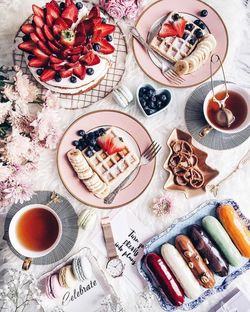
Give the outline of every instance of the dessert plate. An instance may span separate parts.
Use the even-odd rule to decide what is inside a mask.
[[[77,199],[87,205],[98,208],[104,208],[108,209],[120,207],[129,203],[140,196],[149,184],[153,176],[155,167],[155,159],[147,165],[143,166],[137,171],[128,185],[120,191],[111,205],[103,203],[103,200],[96,197],[87,190],[79,179],[75,175],[69,162],[68,162],[66,154],[73,147],[72,143],[77,137],[77,131],[82,129],[88,132],[100,127],[114,127],[117,132],[119,133],[138,156],[152,143],[151,137],[142,124],[132,117],[122,112],[111,110],[101,110],[96,112],[92,112],[84,115],[79,118],[71,124],[64,134],[59,145],[57,156],[57,163],[59,174],[64,185],[69,192]]]
[[[250,220],[248,219],[242,214],[238,205],[235,201],[230,199],[221,201],[215,200],[211,200],[202,204],[186,216],[176,219],[171,226],[170,226],[162,233],[152,238],[145,244],[144,255],[138,263],[138,271],[147,283],[150,289],[154,292],[161,307],[165,311],[174,311],[178,309],[187,311],[195,308],[207,299],[206,298],[216,293],[224,291],[228,287],[232,281],[246,271],[250,269],[250,260],[243,257],[244,261],[241,267],[235,267],[229,266],[229,274],[225,277],[221,277],[215,274],[215,287],[210,289],[205,289],[201,296],[195,300],[192,300],[185,297],[185,301],[183,305],[179,307],[174,306],[165,300],[159,289],[152,280],[143,262],[144,256],[151,252],[155,252],[160,254],[160,246],[167,242],[173,243],[176,236],[180,234],[186,234],[187,227],[195,223],[200,224],[201,219],[206,216],[209,215],[215,216],[217,206],[220,204],[224,204],[228,203],[233,206],[239,216],[245,225],[249,227],[250,225]]]
[[[211,89],[211,83],[207,82],[194,90],[188,99],[185,109],[185,119],[187,128],[192,137],[201,144],[212,149],[217,150],[223,150],[235,148],[244,142],[249,138],[250,134],[250,126],[238,133],[232,134],[228,134],[222,133],[216,130],[212,131],[204,137],[202,139],[199,135],[200,130],[206,126],[207,126],[207,123],[203,113],[203,103],[206,96]],[[215,87],[216,86],[224,82],[219,80],[214,82]]]
[[[61,220],[62,224],[62,236],[60,241],[56,248],[47,255],[32,260],[32,264],[41,265],[48,265],[56,262],[62,259],[70,252],[74,245],[76,241],[78,234],[77,215],[73,207],[66,198],[59,195],[60,202],[56,203],[52,203],[49,205],[58,215]],[[13,253],[23,260],[26,258],[21,255],[15,250],[11,244],[9,239],[8,234],[9,225],[13,216],[23,207],[27,205],[34,204],[46,204],[51,201],[51,196],[52,192],[48,191],[38,191],[31,199],[23,204],[20,203],[12,205],[6,217],[5,221],[4,230],[5,232],[4,237]]]
[[[215,37],[217,41],[217,48],[213,51],[219,55],[224,62],[228,48],[228,36],[226,28],[223,21],[217,12],[207,4],[201,1],[197,0],[184,1],[180,0],[173,1],[169,0],[160,0],[145,9],[137,21],[136,28],[145,40],[152,36],[152,30],[158,27],[156,27],[165,16],[172,11],[180,12],[185,16],[191,16],[190,19],[198,18],[201,19],[206,26],[206,30],[212,33]],[[166,86],[177,87],[189,87],[197,85],[205,81],[210,77],[209,62],[207,62],[198,70],[194,73],[190,74],[184,76],[185,80],[181,85],[177,85],[168,81],[161,73],[160,69],[156,66],[157,62],[134,38],[133,40],[133,49],[136,60],[143,71],[152,79]],[[208,10],[208,15],[203,18],[199,16],[199,12],[204,9]],[[219,69],[219,63],[214,69],[215,72]]]
[[[186,197],[189,198],[198,195],[200,195],[206,192],[206,185],[219,174],[218,170],[212,168],[206,164],[206,161],[208,154],[201,150],[195,147],[192,143],[192,138],[189,134],[184,132],[179,129],[174,129],[169,138],[168,139],[167,144],[170,150],[170,153],[164,165],[164,169],[169,172],[169,176],[164,188],[170,190],[178,190],[184,192]],[[189,186],[185,186],[176,184],[174,180],[175,179],[174,175],[172,171],[169,167],[169,162],[170,158],[173,154],[171,147],[171,142],[179,140],[183,140],[187,142],[193,148],[193,153],[197,156],[198,160],[198,164],[197,166],[204,178],[204,182],[202,187],[196,189]]]

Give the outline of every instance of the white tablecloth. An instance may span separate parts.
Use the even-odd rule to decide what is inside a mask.
[[[166,228],[174,218],[188,213],[205,200],[213,198],[212,194],[208,192],[204,195],[187,200],[182,193],[171,192],[174,202],[174,216],[161,219],[154,217],[150,211],[150,205],[154,197],[163,193],[163,185],[166,181],[167,175],[163,168],[163,164],[167,156],[166,140],[173,129],[177,127],[186,130],[184,119],[184,109],[186,101],[193,88],[183,90],[172,89],[174,96],[172,104],[165,112],[150,119],[145,119],[136,104],[132,104],[124,111],[135,117],[144,124],[156,141],[162,144],[163,149],[157,160],[157,166],[155,175],[147,191],[139,198],[123,209],[131,208],[141,221],[152,228],[152,236]],[[223,18],[229,31],[230,43],[229,51],[225,67],[228,79],[245,85],[250,85],[250,54],[249,50],[250,38],[249,30],[250,26],[250,10],[243,7],[240,0],[206,0],[216,8]],[[20,1],[0,0],[0,64],[11,64],[12,58],[12,42],[18,27],[31,12],[31,4],[36,1],[32,0]],[[65,189],[60,180],[57,172],[55,151],[44,151],[42,154],[38,173],[34,179],[34,185],[37,190],[54,190],[68,198],[78,213],[85,207],[71,196]],[[231,198],[236,200],[245,214],[250,218],[250,207],[248,194],[250,182],[250,163],[224,184],[219,193],[218,199]],[[249,139],[240,146],[232,150],[218,151],[212,150],[196,144],[208,153],[208,164],[219,169],[220,173],[215,182],[220,180],[233,170],[242,156],[249,148]],[[110,97],[83,110],[69,111],[63,110],[59,112],[62,122],[62,128],[65,128],[77,117],[87,112],[105,108],[122,110]],[[127,85],[134,92],[139,83],[150,80],[139,69],[130,50],[127,59],[127,68],[124,79]],[[136,299],[134,293],[132,295],[122,280],[110,280],[127,306],[129,311],[136,311],[135,307]],[[229,289],[237,286],[250,294],[250,271],[233,282]],[[198,311],[207,311],[225,295],[221,293],[211,297],[196,310]],[[16,268],[21,262],[9,251],[2,253],[1,261],[7,261]],[[81,235],[78,240],[72,252],[76,251],[79,247],[88,245],[85,235]],[[35,273],[40,274],[50,268],[43,267],[35,267]],[[162,311],[155,300],[153,311]],[[107,215],[108,211],[97,210],[100,216]],[[244,19],[248,10],[247,23],[247,28]],[[43,1],[39,0],[35,2],[42,5]],[[5,211],[0,211],[3,217]]]

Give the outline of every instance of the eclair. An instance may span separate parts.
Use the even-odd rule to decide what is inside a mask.
[[[243,224],[235,210],[231,205],[227,204],[225,205],[220,205],[217,209],[217,214],[219,219],[229,235],[236,246],[244,257],[250,258],[250,232],[244,224]]]
[[[173,305],[178,306],[182,305],[184,302],[184,293],[182,289],[172,273],[165,264],[160,256],[154,253],[150,253],[145,257],[144,261],[147,268],[156,284],[159,285],[163,293],[167,298]]]
[[[172,245],[168,243],[165,244],[161,246],[161,254],[164,260],[180,284],[184,291],[187,297],[191,299],[196,299],[201,295],[202,291],[201,287],[188,266],[176,248]]]
[[[216,274],[222,277],[228,275],[229,270],[229,266],[228,264],[220,252],[204,231],[201,226],[197,225],[198,224],[194,224],[189,227],[188,231],[188,235],[197,251],[199,252],[203,259],[203,260],[212,271]]]
[[[185,235],[178,235],[175,240],[175,246],[181,255],[188,265],[194,275],[198,281],[200,285],[206,288],[210,288],[214,287],[215,283],[215,280],[213,274],[209,269],[198,252],[193,245],[189,238]]]
[[[238,250],[235,246],[227,233],[221,224],[215,217],[211,216],[207,216],[202,219],[202,225],[204,228],[215,242],[222,252],[223,253],[225,257],[232,266],[240,266],[243,260]]]

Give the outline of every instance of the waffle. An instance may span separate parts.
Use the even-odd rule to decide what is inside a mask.
[[[199,41],[198,40],[193,44],[189,43],[190,39],[196,38],[195,34],[194,34],[196,30],[201,28],[192,22],[187,20],[187,24],[192,24],[194,28],[190,31],[186,29],[182,38],[175,36],[167,37],[162,39],[157,33],[150,43],[150,47],[160,55],[172,63],[175,63],[191,54],[194,49]],[[171,12],[164,21],[162,25],[173,22],[173,16],[177,12]]]
[[[82,153],[85,158],[94,172],[96,172],[99,177],[110,187],[114,187],[120,183],[137,165],[139,163],[139,159],[135,153],[130,150],[128,146],[124,146],[126,147],[120,152],[115,153],[111,155],[108,154],[101,149],[100,151],[94,153],[93,157],[86,157],[84,151]],[[110,129],[106,130],[106,134],[110,134],[114,137],[118,137],[118,136],[111,127]]]
[[[68,159],[72,166],[78,177],[88,190],[89,191],[99,198],[104,198],[110,193],[110,189],[108,185],[94,172],[88,163],[83,156],[82,152],[79,150],[75,149],[71,149],[67,154]]]

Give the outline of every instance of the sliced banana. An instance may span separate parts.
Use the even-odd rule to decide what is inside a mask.
[[[193,58],[190,58],[186,61],[188,61],[189,69],[189,73],[195,72],[198,68],[199,66],[199,62],[196,57],[191,57]]]
[[[180,75],[184,75],[188,73],[189,71],[189,65],[187,61],[185,60],[180,60],[176,62],[174,69],[176,73]]]
[[[203,42],[206,40],[206,41],[211,43],[212,45],[212,50],[214,50],[217,44],[217,42],[215,38],[212,34],[209,34],[203,39],[202,43]]]

